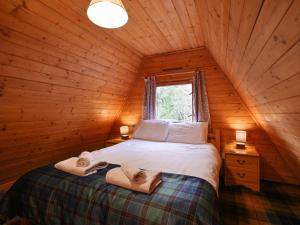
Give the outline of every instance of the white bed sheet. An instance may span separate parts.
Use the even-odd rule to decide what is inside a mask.
[[[116,145],[92,152],[93,157],[97,159],[106,161],[113,164],[118,164],[127,163],[139,168],[157,171],[194,176],[207,180],[218,192],[219,174],[221,163],[221,159],[218,150],[211,144],[185,144],[181,143],[159,142],[148,141],[136,139],[133,139]]]

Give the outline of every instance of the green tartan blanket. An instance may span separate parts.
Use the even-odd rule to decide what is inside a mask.
[[[131,225],[145,224],[182,225],[196,224],[211,225],[216,225],[220,223],[217,194],[213,187],[206,181],[199,178],[188,176],[165,173],[162,174],[162,182],[158,188],[150,195],[129,190],[109,184],[105,183],[105,176],[108,170],[118,165],[110,165],[106,168],[99,171],[95,174],[85,177],[79,177],[55,169],[53,165],[49,165],[32,171],[20,178],[6,194],[0,203],[0,214],[12,217],[16,215],[27,218],[34,224],[53,225],[98,225],[103,224],[114,225],[118,224]]]

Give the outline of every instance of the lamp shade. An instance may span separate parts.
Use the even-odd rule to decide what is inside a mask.
[[[129,131],[129,127],[127,126],[121,126],[120,129],[120,134],[123,135],[128,135]]]
[[[113,29],[113,28],[117,28],[121,27],[127,23],[128,19],[128,15],[123,4],[121,0],[92,0],[87,10],[87,15],[90,20],[95,24],[101,27]]]
[[[236,132],[236,142],[242,143],[246,143],[246,131],[242,131],[238,130]]]

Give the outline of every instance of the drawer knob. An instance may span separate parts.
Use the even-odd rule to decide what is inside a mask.
[[[245,173],[237,173],[237,174],[240,178],[244,178],[245,177]]]
[[[238,159],[237,162],[241,165],[245,164],[245,162],[247,161],[243,160]]]

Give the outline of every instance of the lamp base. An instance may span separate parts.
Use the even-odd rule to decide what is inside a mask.
[[[244,151],[245,147],[245,144],[243,143],[236,143],[236,149],[243,149]]]
[[[121,139],[124,140],[128,140],[129,138],[129,136],[127,135],[121,135]]]

